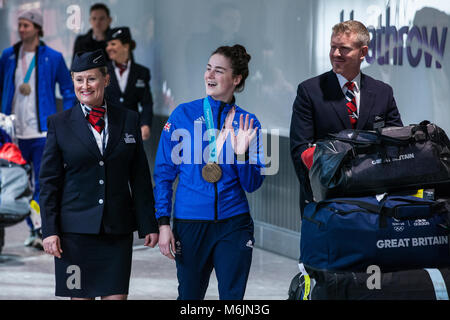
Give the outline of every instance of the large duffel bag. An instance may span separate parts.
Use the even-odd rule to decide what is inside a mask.
[[[330,138],[317,142],[315,151],[313,164],[309,172],[310,182],[315,201],[320,201],[331,197],[354,196],[362,196],[412,188],[416,189],[430,187],[439,189],[442,185],[443,192],[448,192],[450,181],[450,142],[444,131],[436,125],[423,120],[419,125],[413,125],[402,127],[392,127],[384,128],[379,131],[353,130],[349,129],[330,136]]]
[[[305,208],[301,226],[300,259],[306,265],[323,270],[363,272],[370,265],[378,265],[383,272],[395,271],[408,269],[450,267],[449,226],[449,200],[434,201],[410,196],[392,196],[386,195],[379,201],[376,197],[344,198],[336,198],[308,204]]]
[[[404,270],[386,273],[382,272],[375,266],[371,266],[367,272],[332,272],[306,267],[310,278],[314,280],[314,285],[309,296],[309,300],[449,300],[450,278],[450,268],[435,268]]]

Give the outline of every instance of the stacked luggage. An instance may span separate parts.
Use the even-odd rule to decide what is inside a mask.
[[[15,141],[13,116],[7,116],[0,113],[0,254],[4,244],[5,228],[12,226],[24,220],[30,213],[30,201],[32,197],[32,188],[30,184],[31,167],[26,162],[23,158],[21,153]]]
[[[444,131],[434,124],[425,121],[417,125],[383,128],[376,131],[344,130],[317,144],[314,154],[314,161],[309,174],[311,186],[316,202],[308,204],[303,212],[300,249],[301,271],[292,283],[291,296],[303,299],[448,299],[450,287],[450,142]]]

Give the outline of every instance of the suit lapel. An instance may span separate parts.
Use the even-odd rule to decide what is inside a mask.
[[[367,123],[373,107],[375,102],[375,94],[370,90],[370,86],[367,83],[367,78],[361,73],[360,103],[359,112],[359,117],[357,123],[357,129],[363,129]]]
[[[328,98],[335,111],[343,125],[347,129],[351,128],[349,117],[345,106],[346,100],[338,81],[337,77],[332,70],[330,71],[327,78],[327,91],[330,96]]]
[[[136,75],[135,65],[132,61],[130,64],[130,68],[128,76],[127,83],[124,94],[124,96],[127,96],[133,88],[133,86],[136,82],[137,74]]]
[[[133,62],[131,62],[130,67],[130,72],[128,75],[127,88],[126,86],[124,95],[126,96],[133,93],[134,88],[135,90],[136,82],[137,77],[138,79],[139,73],[138,75],[138,70],[136,70],[136,64]]]
[[[108,140],[106,149],[104,153],[105,159],[109,155],[117,144],[121,136],[124,122],[124,118],[118,108],[109,105],[107,106],[108,124]]]
[[[114,64],[110,63],[110,69],[109,67],[110,73],[110,84],[112,87],[111,89],[115,91],[118,90],[118,92],[120,92],[120,88],[115,72]]]
[[[94,136],[89,127],[88,121],[87,121],[79,103],[72,108],[70,125],[72,130],[84,146],[88,149],[91,154],[97,158],[103,158],[100,152],[97,144],[95,140]]]

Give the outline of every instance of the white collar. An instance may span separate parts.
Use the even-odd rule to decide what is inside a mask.
[[[131,62],[131,59],[128,59],[127,64],[127,69],[125,70],[129,70]],[[115,68],[118,68],[116,63],[117,62],[113,61],[113,64]]]
[[[82,110],[85,115],[87,115],[87,114],[92,108],[92,107],[87,105],[80,102],[80,105]],[[101,107],[104,107],[106,111],[107,110],[107,106],[106,101],[105,102]],[[106,116],[106,113],[105,114]]]
[[[359,72],[357,76],[352,80],[350,81],[355,83],[355,90],[358,92],[360,89],[361,76],[361,72]],[[343,91],[345,84],[350,80],[348,80],[343,76],[340,74],[335,73],[338,79],[341,88]]]

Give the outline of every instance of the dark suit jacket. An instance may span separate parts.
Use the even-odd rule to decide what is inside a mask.
[[[300,206],[302,214],[306,201],[312,201],[312,194],[309,183],[308,170],[301,160],[301,153],[318,140],[325,138],[327,134],[340,132],[345,129],[352,129],[345,105],[346,101],[336,75],[332,70],[321,75],[302,82],[298,87],[297,96],[294,102],[290,128],[290,141],[291,155],[300,184]],[[390,86],[361,73],[360,91],[361,95],[359,114],[356,129],[373,130],[374,121],[376,117],[384,120],[386,126],[403,126],[393,95],[393,91]]]
[[[137,113],[113,105],[107,102],[107,109],[109,136],[105,152],[102,156],[79,104],[68,110],[49,117],[47,139],[41,163],[40,178],[40,202],[43,237],[63,233],[98,234],[102,226],[105,233],[114,234],[126,234],[138,230],[140,238],[147,234],[158,232],[150,173],[146,156],[143,147]]]
[[[111,79],[110,84],[105,90],[107,99],[116,105],[138,112],[138,105],[141,104],[142,108],[142,112],[140,112],[140,125],[147,125],[151,127],[153,115],[153,101],[149,83],[150,83],[150,70],[142,65],[137,64],[132,61],[130,65],[130,70],[125,91],[122,93],[119,86],[112,62],[108,62],[108,71]]]
[[[109,61],[109,57],[106,52],[106,48],[107,44],[104,40],[100,41],[94,40],[92,34],[93,36],[93,31],[91,28],[87,33],[82,35],[78,35],[74,43],[74,44],[72,59],[73,62],[74,57],[77,52],[85,52],[94,51],[102,48],[106,61]],[[108,33],[110,29],[108,28],[105,32],[106,35]]]

